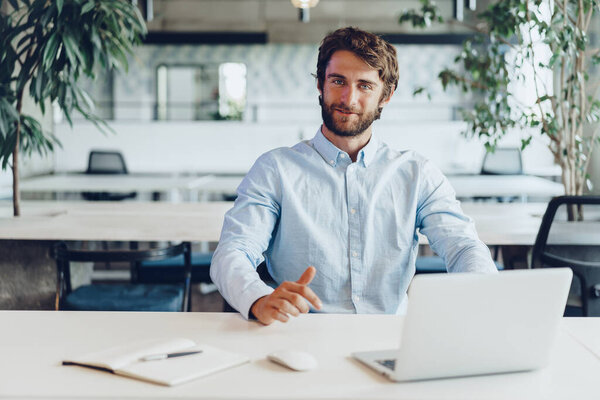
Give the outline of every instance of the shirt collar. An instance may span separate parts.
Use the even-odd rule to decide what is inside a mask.
[[[335,167],[337,165],[340,154],[346,154],[329,141],[323,134],[321,128],[319,128],[315,136],[312,140],[312,145],[317,151],[327,162],[329,164]],[[379,141],[374,132],[373,132],[369,141],[359,152],[357,158],[357,162],[362,162],[366,168],[375,158],[379,145]]]

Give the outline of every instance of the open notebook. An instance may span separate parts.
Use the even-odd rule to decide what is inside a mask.
[[[229,368],[249,362],[248,357],[207,345],[198,345],[189,339],[181,338],[149,340],[111,348],[101,351],[67,359],[63,361],[62,365],[76,365],[113,373],[119,375],[167,386],[173,386]],[[159,354],[194,351],[202,350],[196,354],[150,361],[141,361],[143,357]]]

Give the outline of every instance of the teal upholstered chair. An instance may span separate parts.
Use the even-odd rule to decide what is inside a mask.
[[[183,278],[185,267],[185,262],[183,254],[179,256],[167,259],[142,261],[137,267],[136,278],[136,282],[143,283],[168,283],[179,282]],[[191,283],[207,283],[211,282],[209,272],[213,253],[211,252],[193,252],[191,255]]]
[[[189,311],[190,305],[190,286],[191,270],[190,243],[185,243],[162,248],[138,250],[72,250],[62,241],[54,247],[53,256],[56,260],[58,273],[57,298],[57,309],[64,310],[121,311]],[[174,257],[182,257],[184,266],[183,271],[178,282],[154,284],[124,283],[84,285],[73,290],[70,277],[70,262],[126,262],[132,264],[132,276],[134,276],[137,265],[141,262],[148,260],[159,260],[168,259]]]
[[[417,258],[415,265],[416,267],[416,274],[441,273],[447,272],[446,264],[442,258],[438,256],[421,256]],[[496,266],[498,270],[503,270],[504,266],[499,262],[495,261]]]

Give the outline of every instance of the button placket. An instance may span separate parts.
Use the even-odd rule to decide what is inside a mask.
[[[359,294],[362,293],[362,286],[364,282],[361,254],[362,253],[360,239],[360,220],[357,210],[359,198],[358,191],[358,186],[356,182],[356,163],[351,163],[346,170],[347,195],[348,225],[349,232],[348,239],[348,244],[350,271],[351,297],[357,312],[361,312],[359,305],[360,298]]]

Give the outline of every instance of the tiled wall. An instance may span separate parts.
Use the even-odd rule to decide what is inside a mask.
[[[283,44],[268,44],[264,45],[178,45],[148,45],[137,48],[135,56],[131,58],[129,72],[115,76],[112,89],[115,105],[112,114],[116,120],[152,120],[156,93],[156,67],[161,64],[192,64],[234,62],[244,63],[247,67],[247,108],[244,119],[253,122],[306,122],[319,121],[320,117],[315,79],[311,75],[316,69],[317,45]],[[400,70],[400,80],[398,90],[384,112],[382,119],[390,121],[447,120],[454,119],[456,107],[464,102],[462,94],[455,89],[444,93],[437,79],[437,74],[443,67],[451,65],[460,47],[449,45],[401,45],[397,47]],[[413,98],[412,91],[419,85],[429,86],[432,97],[431,102],[424,96]]]

